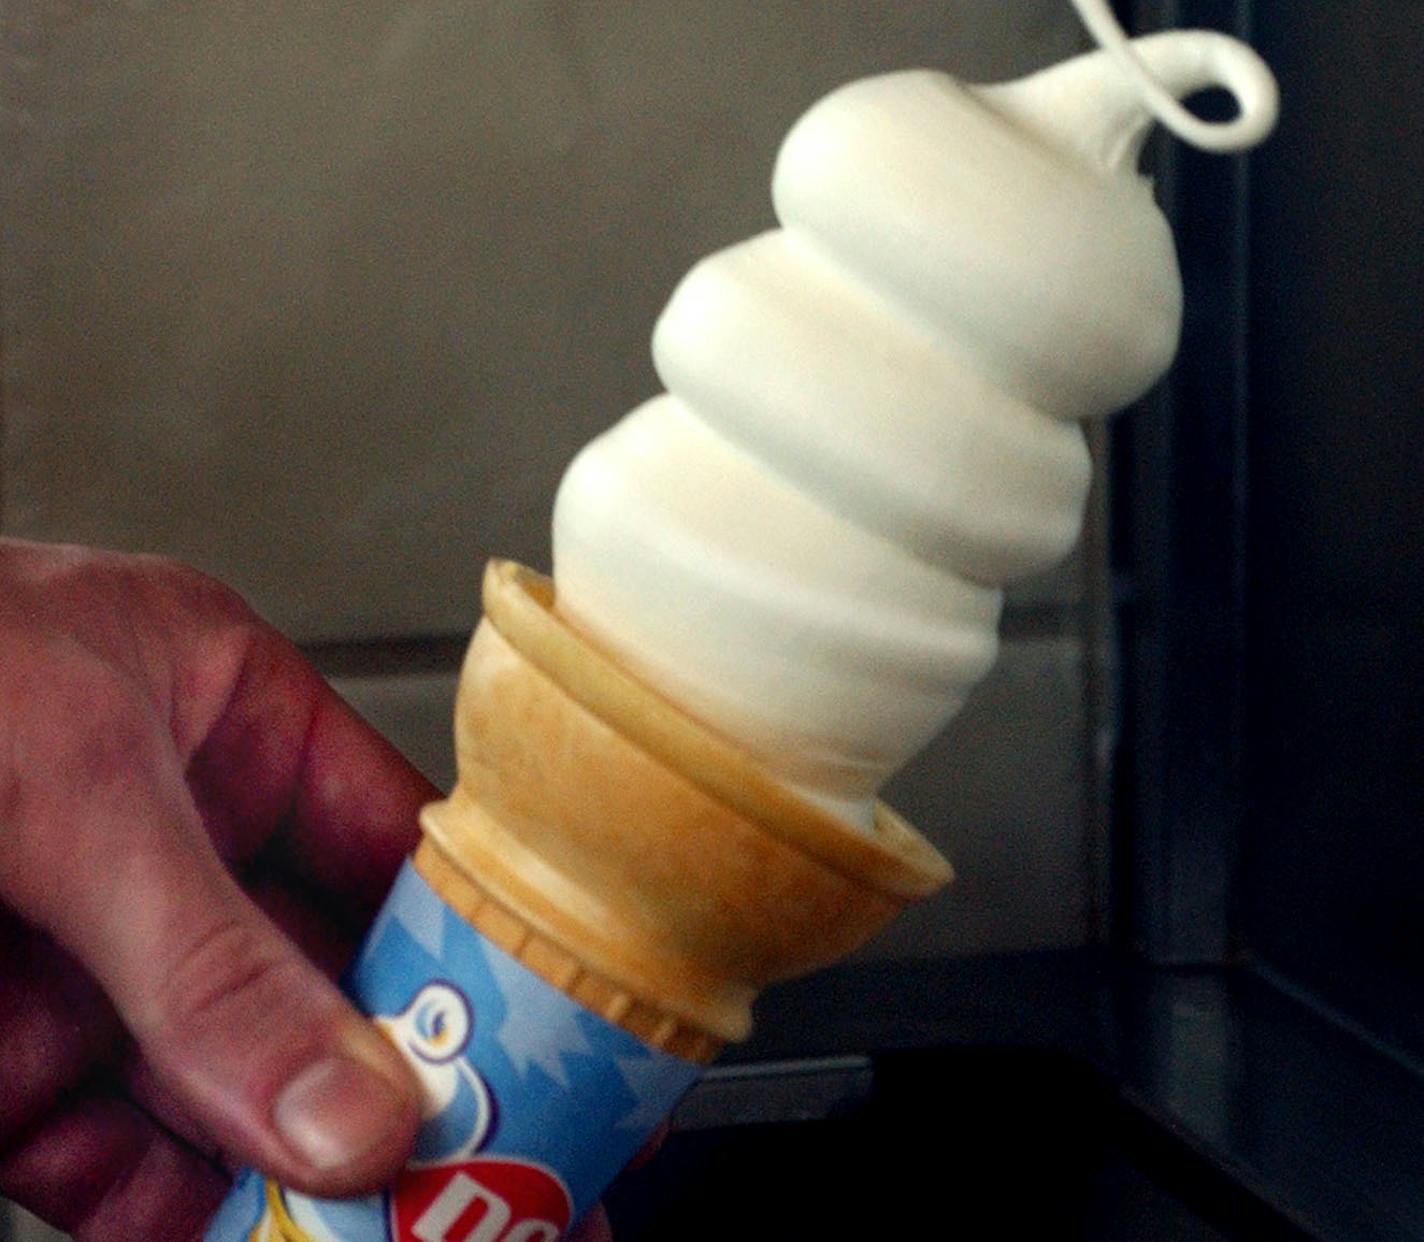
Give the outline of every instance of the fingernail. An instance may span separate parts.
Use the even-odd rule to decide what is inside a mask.
[[[287,1143],[317,1169],[327,1170],[351,1163],[381,1143],[402,1119],[405,1102],[392,1083],[365,1064],[348,1056],[336,1055],[314,1063],[299,1073],[280,1091],[272,1111],[276,1127]]]

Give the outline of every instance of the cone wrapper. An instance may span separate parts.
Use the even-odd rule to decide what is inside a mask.
[[[486,572],[484,619],[470,646],[456,704],[457,787],[422,815],[423,843],[402,873],[346,979],[347,991],[404,1053],[425,1087],[425,1114],[412,1163],[388,1192],[358,1200],[318,1202],[246,1173],[209,1228],[208,1242],[553,1242],[588,1208],[726,1042],[746,1036],[753,997],[768,983],[834,962],[880,929],[907,901],[935,892],[952,874],[942,856],[887,808],[879,807],[874,834],[860,833],[794,797],[743,754],[622,672],[558,618],[549,581],[505,561]]]

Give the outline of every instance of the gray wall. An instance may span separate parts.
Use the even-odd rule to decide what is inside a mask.
[[[0,531],[172,553],[235,583],[270,620],[311,646],[344,692],[442,784],[450,778],[449,711],[458,648],[477,616],[480,567],[494,553],[548,565],[547,517],[558,473],[575,448],[657,387],[647,356],[648,329],[676,279],[698,256],[771,224],[767,184],[777,138],[808,103],[843,79],[894,67],[931,64],[976,80],[1009,76],[1066,56],[1081,45],[1074,18],[1063,0],[658,3],[264,0],[244,4],[12,0],[0,25]],[[1014,593],[1001,665],[952,730],[894,784],[891,800],[952,853],[961,877],[949,894],[909,915],[867,955],[889,957],[1069,945],[1089,939],[1101,856],[1095,756],[1101,724],[1100,556],[1088,555]]]

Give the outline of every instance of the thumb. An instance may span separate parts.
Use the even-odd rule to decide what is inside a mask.
[[[389,1181],[407,1157],[418,1122],[415,1085],[397,1052],[234,884],[222,867],[190,866],[166,879],[156,870],[149,883],[163,890],[178,929],[156,956],[135,936],[128,941],[127,956],[113,965],[111,993],[152,1065],[229,1157],[255,1166],[295,1189],[334,1197],[362,1193]]]
[[[416,1086],[398,1054],[246,896],[216,855],[174,762],[156,748],[121,765],[130,776],[87,787],[93,797],[54,822],[67,823],[63,862],[54,861],[20,904],[94,973],[161,1079],[228,1158],[255,1166],[295,1189],[328,1197],[365,1193],[390,1179],[408,1154],[417,1123]]]

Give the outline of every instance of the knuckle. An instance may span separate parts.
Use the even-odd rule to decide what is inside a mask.
[[[133,558],[131,563],[134,574],[186,607],[207,618],[244,625],[253,623],[254,616],[243,598],[236,590],[209,574],[175,558],[158,555],[144,555]]]
[[[133,687],[110,666],[85,651],[66,644],[50,644],[42,648],[31,677],[16,669],[12,677],[0,677],[0,822],[9,832],[36,827],[36,821],[63,815],[61,807],[81,793],[92,805],[105,791],[133,780],[136,774],[153,771],[162,759],[162,742],[151,715]]]
[[[164,1034],[179,1044],[206,1043],[213,1037],[252,1029],[253,1015],[271,1015],[291,1010],[290,1000],[305,974],[301,961],[272,934],[234,915],[221,919],[186,943],[164,973],[156,995],[157,1020]]]
[[[133,780],[137,774],[154,773],[162,768],[163,740],[146,706],[136,701],[134,691],[112,676],[93,676],[65,689],[52,751],[65,763],[73,787],[101,791]]]
[[[24,811],[23,788],[16,765],[8,758],[6,752],[12,750],[12,740],[0,729],[0,840],[5,839],[17,829]]]

